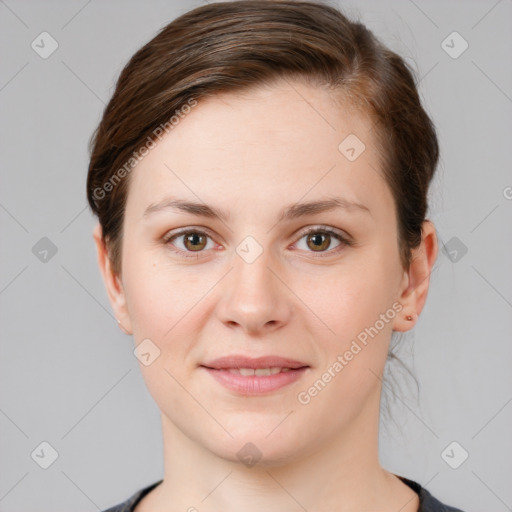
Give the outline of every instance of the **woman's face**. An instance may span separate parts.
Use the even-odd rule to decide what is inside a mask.
[[[326,91],[300,83],[283,81],[271,88],[259,88],[242,95],[223,95],[200,101],[147,155],[132,172],[125,213],[122,252],[121,289],[114,309],[141,349],[141,370],[147,386],[163,415],[164,423],[221,457],[237,461],[238,450],[258,450],[268,462],[292,459],[319,449],[324,444],[354,434],[377,417],[381,377],[392,329],[402,326],[401,296],[409,280],[400,264],[394,201],[379,169],[379,158],[370,122],[355,111],[337,107]],[[273,371],[237,372],[236,367],[259,367],[252,359],[269,357],[258,362]],[[222,366],[211,361],[227,357]]]

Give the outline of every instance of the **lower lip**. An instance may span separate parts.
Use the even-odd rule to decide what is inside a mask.
[[[272,375],[256,376],[243,376],[239,374],[232,373],[228,370],[216,369],[202,367],[216,380],[225,387],[233,391],[246,395],[261,395],[275,391],[300,379],[309,367],[304,367],[287,371]]]

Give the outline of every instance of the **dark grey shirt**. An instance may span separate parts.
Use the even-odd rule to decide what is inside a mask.
[[[424,488],[419,484],[414,481],[402,477],[398,477],[419,495],[420,506],[419,507],[418,512],[464,512],[459,509],[443,504],[435,498]],[[147,494],[163,481],[163,479],[138,491],[125,501],[118,505],[110,508],[102,512],[133,512],[134,508],[142,499]]]

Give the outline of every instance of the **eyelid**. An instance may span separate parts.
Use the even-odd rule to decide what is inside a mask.
[[[206,234],[210,233],[209,232],[208,228],[202,226],[198,226],[190,225],[192,226],[188,226],[181,228],[173,229],[168,231],[163,235],[162,239],[164,240],[168,240],[173,237],[181,234],[190,232],[199,231],[203,232]]]
[[[340,245],[332,249],[325,251],[305,251],[314,255],[314,258],[330,257],[336,255],[344,249],[344,246],[350,247],[355,245],[355,243],[350,235],[342,230],[326,225],[312,225],[314,226],[309,226],[296,235],[297,240],[294,245],[300,242],[301,239],[311,233],[326,233],[332,236],[340,242]]]
[[[308,226],[293,235],[294,238],[300,235],[301,237],[311,232],[324,231],[336,234],[346,239],[347,243],[351,241],[351,236],[345,231],[327,225],[323,225],[314,225]],[[180,228],[176,231],[172,230],[166,233],[162,238],[164,241],[168,241],[172,238],[181,234],[192,232],[197,232],[208,235],[213,239],[214,237],[211,231],[207,228],[203,226],[195,226],[193,225]]]
[[[352,246],[354,243],[350,235],[342,230],[326,225],[312,225],[303,229],[293,236],[298,239],[293,244],[298,243],[303,237],[311,233],[326,233],[333,236],[339,241],[341,245]],[[167,244],[173,239],[188,233],[197,233],[205,235],[215,243],[217,243],[211,231],[207,228],[203,226],[188,226],[167,232],[162,238],[162,243]],[[182,255],[183,258],[199,258],[201,253],[207,251],[184,251],[173,246],[172,251]],[[306,251],[317,255],[314,257],[326,257],[335,254],[340,251],[339,247],[325,251]]]
[[[333,227],[328,225],[313,225],[305,228],[299,232],[300,236],[301,237],[308,234],[312,232],[326,232],[330,234],[334,234],[339,236],[347,241],[347,243],[351,242],[351,238],[349,234],[342,230]]]

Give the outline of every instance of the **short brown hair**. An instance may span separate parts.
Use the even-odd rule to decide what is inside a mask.
[[[280,78],[291,77],[301,78],[312,84],[325,85],[360,107],[375,121],[377,142],[381,149],[382,171],[392,193],[396,207],[400,256],[403,267],[409,268],[412,249],[421,243],[421,226],[426,214],[428,188],[438,162],[438,144],[434,126],[421,104],[412,71],[402,58],[382,45],[364,25],[349,20],[336,8],[318,2],[282,0],[244,0],[209,4],[193,9],[168,24],[150,41],[134,54],[120,74],[114,93],[90,142],[91,155],[88,172],[87,195],[90,206],[99,219],[115,273],[120,273],[123,220],[129,181],[128,173],[117,174],[147,140],[153,140],[155,127],[164,124],[192,98],[198,99],[221,93],[238,91],[262,84],[271,84]]]

